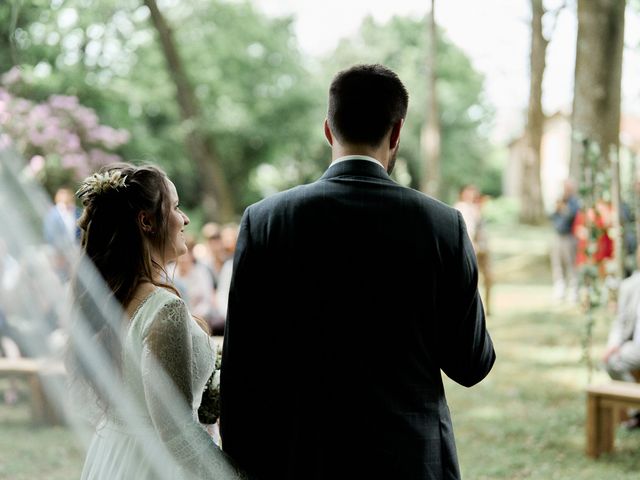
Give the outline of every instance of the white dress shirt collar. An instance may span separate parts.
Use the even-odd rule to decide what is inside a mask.
[[[364,160],[369,161],[375,163],[379,165],[384,169],[384,167],[382,163],[376,159],[372,157],[364,155],[348,155],[346,156],[340,157],[332,161],[330,167],[334,165],[345,161],[354,160]]]

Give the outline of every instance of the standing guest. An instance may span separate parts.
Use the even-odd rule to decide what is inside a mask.
[[[221,239],[226,259],[225,260],[220,271],[218,282],[218,287],[216,290],[216,299],[219,310],[223,318],[226,318],[228,307],[228,299],[232,276],[234,255],[236,248],[239,226],[233,222],[224,225],[221,231]]]
[[[205,386],[213,373],[215,362],[213,346],[205,325],[193,318],[174,286],[166,282],[166,265],[187,252],[184,230],[190,219],[180,210],[176,188],[163,171],[155,167],[117,164],[105,168],[84,181],[77,193],[85,209],[80,221],[83,253],[94,265],[124,312],[123,323],[114,328],[113,321],[97,310],[86,281],[77,278],[74,287],[77,305],[93,335],[90,351],[105,352],[99,368],[91,371],[91,363],[84,361],[80,343],[74,342],[75,361],[70,363],[74,376],[91,386],[103,411],[87,453],[81,478],[88,480],[108,480],[197,479],[228,480],[241,478],[197,418]],[[107,389],[95,378],[107,369],[120,373],[119,390]],[[114,398],[131,401],[123,408]],[[149,455],[150,450],[162,455]]]
[[[201,230],[202,235],[205,241],[207,256],[203,259],[203,263],[209,268],[213,277],[214,287],[218,289],[218,281],[221,269],[227,257],[222,239],[220,224],[213,222],[209,222],[204,224]]]
[[[556,203],[555,209],[550,217],[554,231],[550,253],[553,284],[553,300],[560,300],[567,299],[571,301],[577,301],[577,291],[578,287],[576,265],[577,239],[574,234],[573,225],[580,206],[579,200],[576,194],[575,182],[571,179],[566,179],[563,185],[563,193]]]
[[[216,293],[211,275],[206,266],[196,259],[194,255],[195,240],[193,236],[185,235],[187,248],[187,253],[176,259],[174,281],[181,286],[180,290],[187,303],[192,314],[202,319],[208,324],[210,333],[214,335],[222,335],[224,328],[224,318],[220,313],[216,301]]]
[[[485,311],[489,316],[491,301],[491,292],[493,284],[493,279],[489,246],[489,241],[486,223],[483,217],[482,210],[482,206],[483,198],[478,188],[472,184],[467,184],[462,187],[459,193],[459,198],[453,207],[461,212],[475,253],[484,289],[483,303],[485,307]]]
[[[220,232],[223,254],[224,261],[231,259],[234,255],[237,244],[239,225],[234,222],[230,222],[223,225]]]
[[[236,252],[221,367],[221,432],[223,449],[251,475],[262,480],[337,479],[460,479],[459,469],[451,421],[440,371],[467,388],[481,381],[493,367],[495,355],[478,290],[476,260],[460,212],[438,201],[394,182],[391,177],[408,103],[407,91],[395,73],[382,65],[358,65],[339,73],[331,83],[324,133],[332,149],[332,163],[319,180],[272,196],[247,208],[242,218]],[[274,421],[264,442],[264,419]],[[388,261],[378,262],[382,254]]]
[[[80,211],[76,206],[74,193],[72,189],[68,187],[61,187],[56,192],[54,196],[54,204],[50,209],[44,221],[44,233],[45,241],[51,245],[64,249],[69,242],[74,243],[79,242],[80,236],[80,230],[77,225],[77,221],[80,215]]]
[[[69,279],[71,267],[67,258],[71,247],[78,244],[80,239],[80,230],[76,224],[80,216],[80,209],[76,206],[74,193],[72,189],[66,186],[58,189],[54,196],[54,204],[49,210],[44,220],[43,233],[45,242],[53,248],[53,259],[54,268],[61,281],[65,282]]]

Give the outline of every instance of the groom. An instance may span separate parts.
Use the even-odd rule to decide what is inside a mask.
[[[221,432],[223,449],[254,477],[261,480],[416,479],[460,479],[453,432],[440,372],[468,388],[484,379],[496,359],[478,292],[476,260],[460,214],[445,204],[394,182],[389,175],[393,169],[409,97],[397,74],[380,65],[359,65],[338,73],[331,84],[324,133],[332,149],[332,163],[320,180],[272,196],[247,208],[243,216],[235,260],[223,352],[221,386]]]

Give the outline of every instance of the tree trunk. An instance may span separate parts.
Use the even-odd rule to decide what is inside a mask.
[[[206,215],[210,220],[228,221],[233,219],[235,212],[233,199],[216,151],[214,141],[211,135],[202,130],[199,104],[177,49],[173,33],[166,20],[160,11],[155,0],[144,0],[144,4],[149,8],[153,25],[157,31],[169,74],[175,85],[176,91],[176,97],[179,107],[182,120],[187,127],[185,142],[190,155],[195,162],[200,179],[200,187],[203,195],[202,204]]]
[[[530,69],[530,91],[528,108],[527,123],[525,134],[526,146],[523,160],[521,197],[520,202],[520,222],[528,224],[539,224],[544,217],[540,171],[541,171],[541,145],[545,118],[542,108],[542,86],[548,41],[543,35],[542,22],[544,11],[542,0],[531,0],[532,13],[531,36]]]
[[[625,0],[578,0],[578,27],[572,124],[573,134],[570,169],[570,174],[575,180],[579,178],[580,158],[583,154],[583,138],[598,143],[601,156],[601,171],[610,171],[612,176],[611,198],[614,210],[614,228],[619,264],[621,260],[620,250],[621,236],[619,209],[620,205],[619,176],[617,157],[619,141],[622,61],[624,33]]]
[[[441,134],[436,79],[437,51],[437,34],[434,10],[436,0],[431,0],[431,10],[427,22],[427,31],[428,39],[426,64],[427,70],[427,87],[428,97],[426,121],[421,134],[421,144],[425,162],[425,166],[421,190],[430,195],[436,197],[440,196],[441,182],[440,164],[441,144]]]

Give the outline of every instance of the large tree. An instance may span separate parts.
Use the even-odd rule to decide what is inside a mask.
[[[149,8],[151,20],[157,32],[161,48],[165,58],[167,70],[175,86],[177,100],[182,121],[185,126],[185,141],[189,152],[194,161],[200,180],[200,190],[203,196],[202,203],[208,217],[218,220],[230,221],[234,216],[234,204],[224,171],[221,165],[212,134],[202,128],[201,109],[200,102],[196,96],[194,88],[185,68],[171,28],[154,0],[144,0],[144,4]]]
[[[579,175],[580,164],[583,153],[582,140],[587,139],[597,142],[605,162],[609,162],[611,149],[617,150],[619,143],[622,59],[624,40],[624,24],[625,0],[578,0],[578,28],[576,54],[572,128],[574,132],[571,155],[571,175],[577,179]]]
[[[438,101],[437,78],[436,70],[437,66],[437,27],[435,19],[435,0],[431,0],[431,7],[430,12],[426,19],[428,41],[427,39],[426,64],[426,82],[427,93],[426,118],[421,137],[421,147],[423,151],[425,170],[422,181],[422,191],[436,197],[440,196],[440,171],[441,139],[440,116]]]
[[[520,221],[524,223],[535,224],[542,220],[544,213],[542,194],[540,170],[541,163],[540,158],[541,144],[545,118],[542,107],[542,85],[546,59],[546,49],[549,41],[543,36],[543,16],[545,12],[542,0],[531,0],[532,17],[531,26],[530,73],[530,88],[526,128],[525,133],[525,148],[522,160],[522,177],[520,209]]]
[[[595,143],[598,147],[600,154],[600,164],[595,166],[596,170],[612,174],[611,198],[615,212],[619,212],[620,196],[619,187],[618,154],[621,99],[621,81],[624,33],[625,0],[578,0],[578,27],[575,72],[575,87],[572,122],[573,138],[571,156],[570,175],[579,180],[582,159],[585,155],[584,145]],[[613,219],[619,222],[619,215],[615,214]],[[619,247],[621,243],[619,239],[615,242]]]

